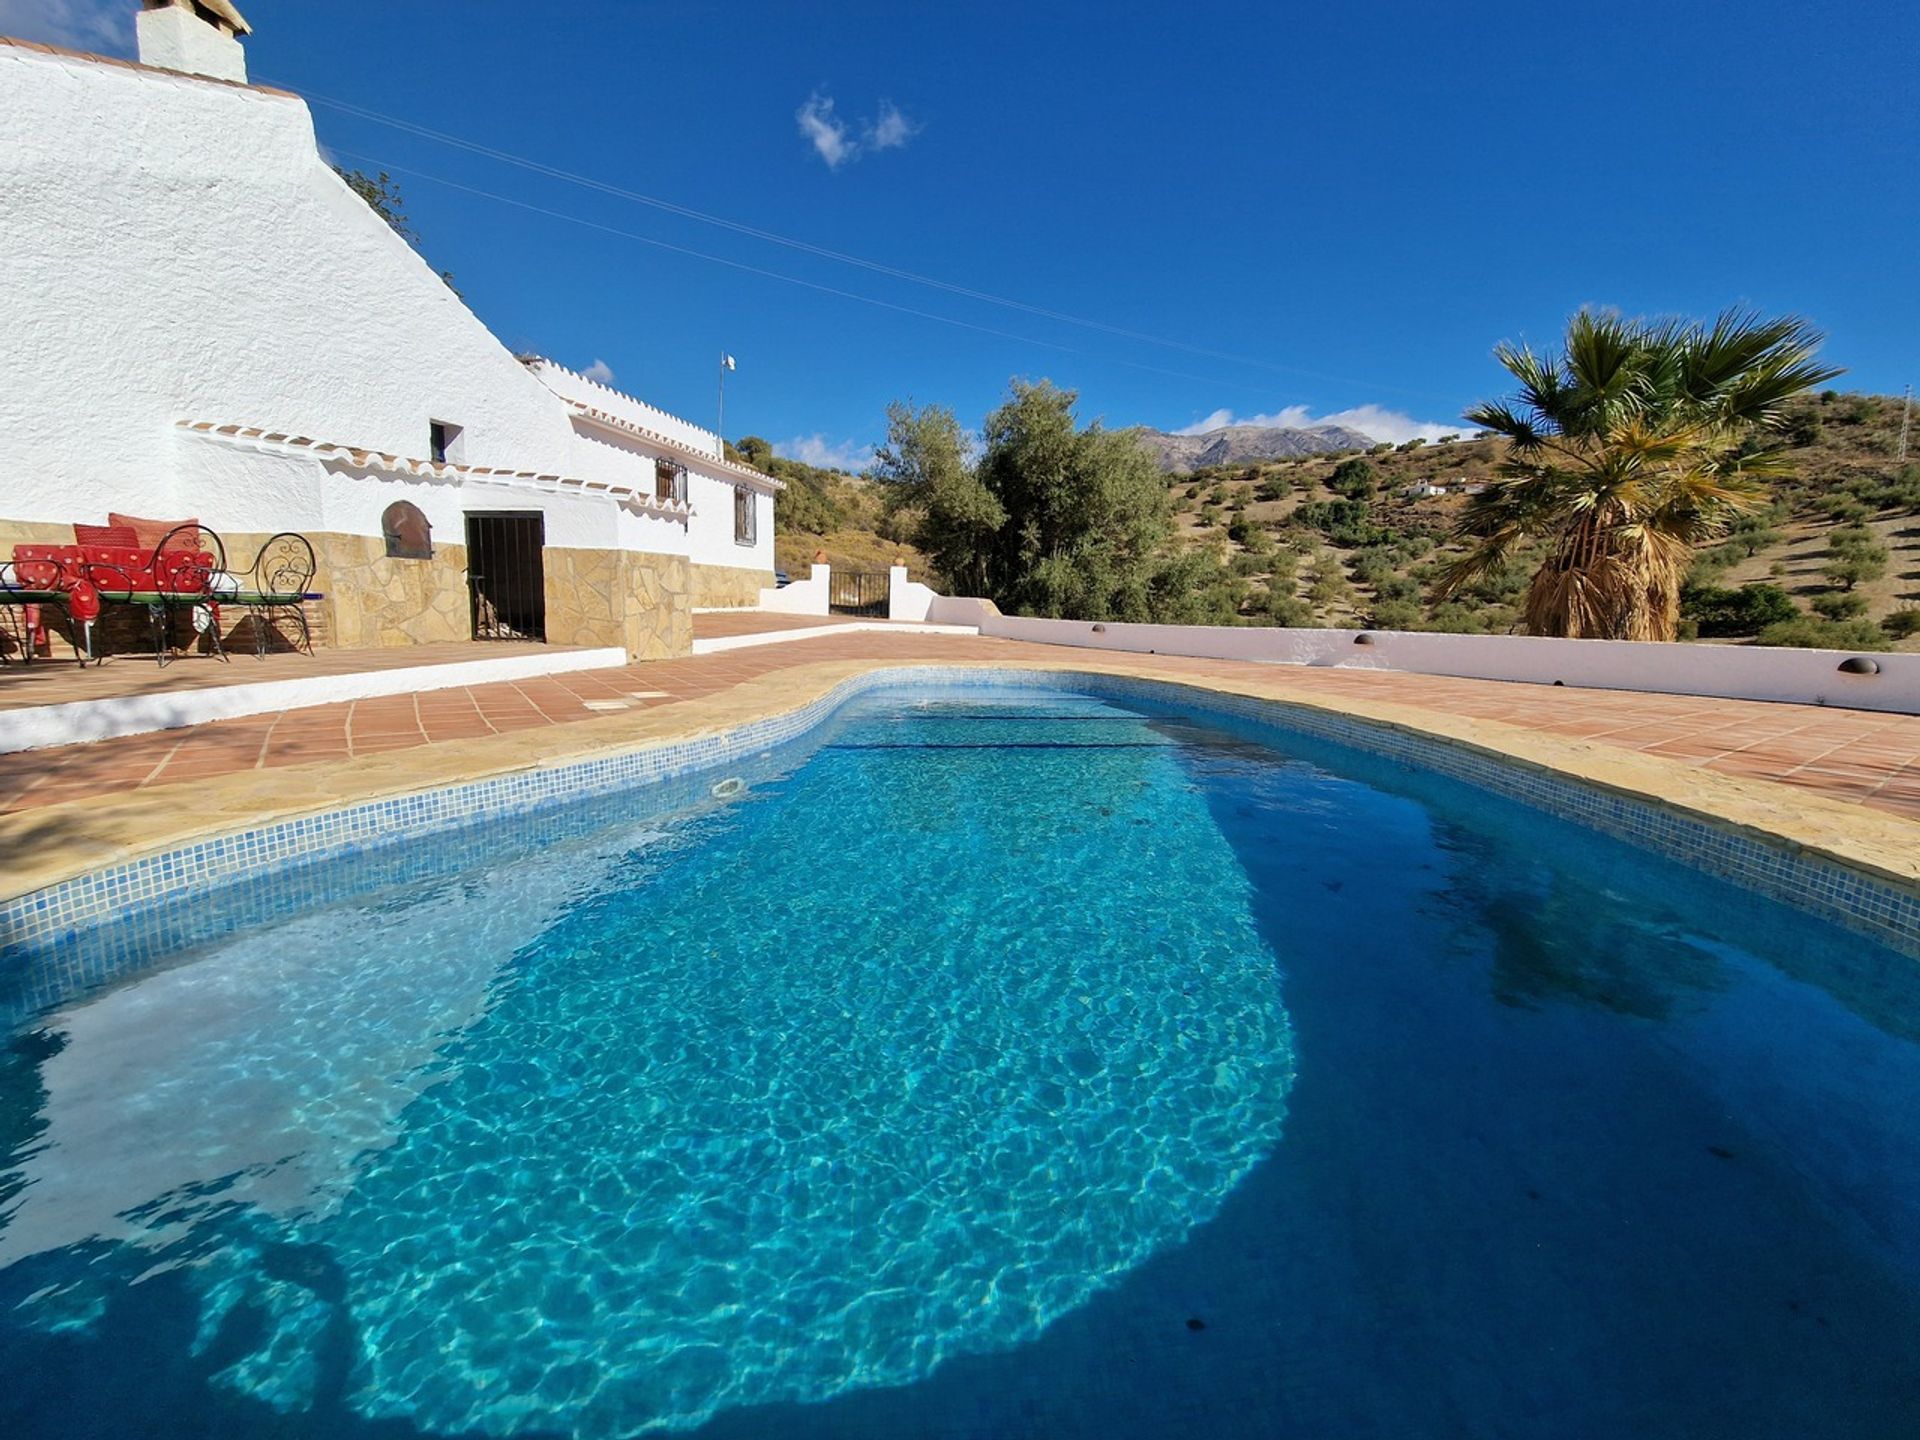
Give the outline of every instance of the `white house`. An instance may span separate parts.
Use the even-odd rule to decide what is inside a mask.
[[[637,659],[686,652],[694,607],[752,603],[773,578],[773,479],[725,460],[718,436],[549,361],[514,356],[320,156],[308,107],[295,95],[245,83],[244,20],[226,0],[144,0],[137,64],[0,38],[0,442],[0,560],[20,541],[73,543],[72,523],[103,524],[110,513],[199,520],[226,538],[229,568],[245,568],[261,540],[281,530],[304,533],[319,552],[319,628],[337,645],[385,645],[471,639],[477,630],[568,644],[624,645]],[[430,525],[429,553],[392,536],[398,526],[416,539]]]

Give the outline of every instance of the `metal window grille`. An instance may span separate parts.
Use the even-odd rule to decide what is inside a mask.
[[[545,641],[544,544],[544,517],[538,512],[468,512],[465,516],[471,618],[474,639],[488,641]]]

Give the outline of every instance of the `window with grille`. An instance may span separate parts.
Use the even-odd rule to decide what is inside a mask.
[[[687,500],[687,472],[685,467],[664,460],[656,462],[656,481],[655,496],[658,501],[685,504]]]

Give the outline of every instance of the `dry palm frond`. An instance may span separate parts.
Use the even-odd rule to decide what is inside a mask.
[[[1763,503],[1760,480],[1782,473],[1785,463],[1777,447],[1749,443],[1778,425],[1783,401],[1840,373],[1813,359],[1820,337],[1795,317],[1765,320],[1749,312],[1729,311],[1708,326],[1669,321],[1652,324],[1586,311],[1571,320],[1560,358],[1538,356],[1526,347],[1500,346],[1495,355],[1519,384],[1515,399],[1476,406],[1465,418],[1509,442],[1499,481],[1470,502],[1457,531],[1473,548],[1442,575],[1435,596],[1443,599],[1506,565],[1522,547],[1545,541],[1551,553],[1525,592],[1522,617],[1530,634],[1671,640],[1677,631],[1679,591],[1694,547],[1723,533],[1733,517]]]

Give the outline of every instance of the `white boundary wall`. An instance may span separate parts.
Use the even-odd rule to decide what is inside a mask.
[[[942,598],[928,586],[909,580],[907,566],[894,564],[889,571],[889,619],[896,621],[908,621],[923,622],[929,620],[933,603]]]
[[[0,754],[191,726],[226,719],[369,698],[495,683],[587,670],[624,667],[630,663],[623,648],[611,647],[513,656],[184,689],[23,708],[0,713]]]
[[[925,618],[940,623],[978,626],[981,635],[1093,649],[1242,660],[1260,663],[1378,670],[1531,683],[1823,705],[1920,715],[1920,655],[1879,653],[1864,656],[1879,666],[1878,674],[1847,674],[1837,668],[1852,652],[1768,647],[1557,639],[1538,637],[1242,627],[1178,626],[1005,617],[986,601],[936,596]]]
[[[766,612],[826,616],[829,612],[829,592],[831,569],[829,564],[815,563],[807,580],[794,581],[783,587],[761,588],[758,609]]]

